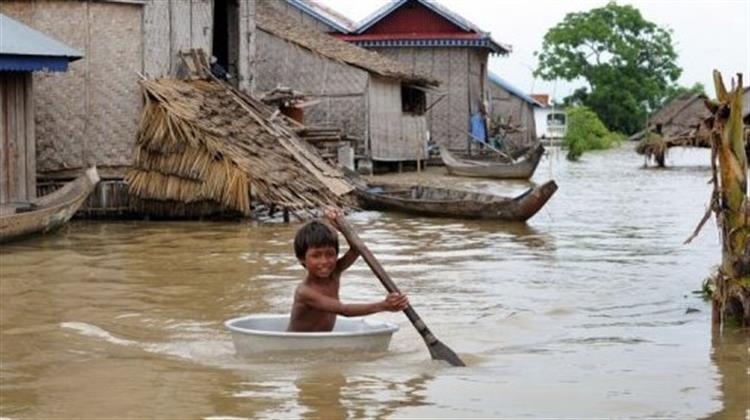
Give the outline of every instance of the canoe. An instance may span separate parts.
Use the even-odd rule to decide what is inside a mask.
[[[528,179],[532,176],[538,165],[546,149],[540,144],[522,156],[516,162],[503,162],[491,160],[483,160],[465,159],[459,158],[450,153],[445,147],[440,146],[440,156],[447,169],[449,174],[463,176],[492,178],[505,179]]]
[[[70,220],[94,189],[99,180],[97,169],[93,167],[86,170],[84,174],[51,193],[28,202],[0,204],[0,243],[18,239],[34,234],[50,232],[60,227]]]
[[[558,188],[553,179],[544,184],[533,187],[514,198],[468,191],[426,186],[403,186],[383,184],[373,184],[366,187],[359,183],[355,192],[362,208],[369,210],[389,210],[424,216],[449,217],[483,219],[493,219],[511,221],[526,221],[537,213],[547,202]]]
[[[225,326],[230,330],[237,354],[243,356],[249,356],[266,353],[297,351],[336,350],[341,349],[374,352],[387,350],[393,333],[398,331],[399,327],[393,324],[356,318],[337,317],[333,331],[329,332],[286,332],[289,319],[289,315],[255,314],[225,321]]]

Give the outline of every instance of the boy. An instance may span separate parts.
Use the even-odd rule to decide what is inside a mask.
[[[355,262],[359,254],[351,245],[345,255],[337,260],[339,249],[337,232],[325,224],[314,220],[301,228],[296,235],[294,243],[295,253],[302,266],[307,270],[306,278],[296,287],[289,325],[286,331],[299,332],[324,332],[333,330],[337,314],[349,317],[362,316],[384,311],[401,311],[408,306],[407,296],[397,293],[391,293],[382,301],[365,304],[343,304],[339,299],[340,275]],[[331,225],[338,228],[335,220],[340,211],[336,210],[326,210],[325,215]]]

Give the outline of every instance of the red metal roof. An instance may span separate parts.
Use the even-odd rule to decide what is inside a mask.
[[[346,41],[360,41],[383,40],[423,39],[465,39],[469,40],[480,39],[484,39],[486,35],[474,33],[440,33],[418,32],[411,32],[409,33],[402,33],[372,34],[369,33],[360,35],[333,34],[333,36]]]

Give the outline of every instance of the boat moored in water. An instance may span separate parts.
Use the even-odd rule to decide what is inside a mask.
[[[86,170],[84,174],[51,193],[28,202],[0,204],[0,243],[19,239],[33,234],[50,232],[59,228],[71,219],[94,189],[99,181],[99,176],[95,166]]]

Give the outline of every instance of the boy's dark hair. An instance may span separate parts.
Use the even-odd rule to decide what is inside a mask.
[[[311,221],[298,230],[295,237],[294,244],[294,248],[296,256],[299,260],[304,260],[306,253],[309,248],[315,247],[334,246],[337,255],[339,251],[338,234],[325,224],[318,221]]]

